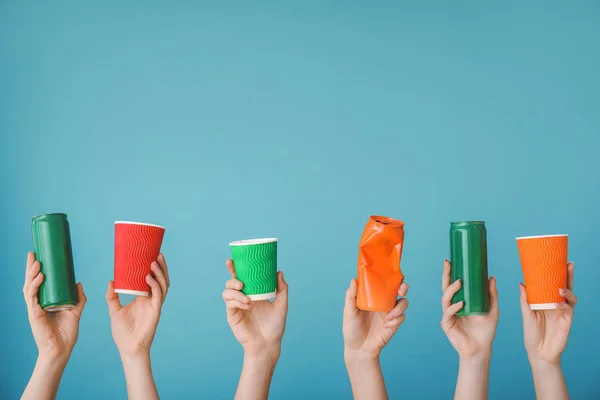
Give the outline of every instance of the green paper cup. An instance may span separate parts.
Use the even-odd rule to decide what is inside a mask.
[[[242,291],[247,296],[253,301],[272,299],[276,297],[277,275],[277,238],[264,238],[262,239],[256,239],[236,241],[229,244],[235,266],[236,278],[244,284]]]

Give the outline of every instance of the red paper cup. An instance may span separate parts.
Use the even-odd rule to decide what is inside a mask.
[[[162,226],[144,223],[121,221],[115,221],[114,278],[114,292],[139,296],[149,296],[150,288],[146,281],[146,276],[151,273],[151,264],[158,258],[165,230]]]

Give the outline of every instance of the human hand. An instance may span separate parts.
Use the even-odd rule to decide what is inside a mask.
[[[464,306],[464,302],[460,302],[453,304],[451,302],[454,295],[461,288],[461,281],[458,280],[450,284],[451,276],[451,263],[445,259],[442,281],[442,288],[443,294],[441,303],[443,312],[441,323],[441,327],[451,343],[462,359],[471,359],[481,357],[491,357],[492,343],[494,339],[499,315],[498,300],[498,294],[496,284],[496,280],[493,276],[489,280],[489,293],[490,307],[488,315],[476,316],[465,316],[457,317],[455,314]]]
[[[345,306],[343,314],[343,332],[346,357],[357,355],[374,359],[378,358],[380,353],[384,346],[388,344],[399,327],[406,320],[405,312],[408,306],[408,301],[404,298],[397,301],[393,309],[389,313],[365,311],[358,309],[356,305],[357,287],[357,279],[352,279],[349,288],[346,293],[346,297]],[[403,282],[398,291],[399,296],[404,297],[407,293],[409,288],[408,284]]]
[[[250,357],[257,357],[268,354],[273,358],[278,359],[280,352],[281,343],[285,328],[288,308],[288,286],[281,271],[277,272],[277,292],[275,300],[271,302],[267,300],[251,301],[249,297],[242,293],[243,283],[236,279],[235,267],[232,260],[227,260],[226,265],[231,275],[231,279],[226,282],[226,288],[222,294],[226,307],[228,323],[235,337],[242,346],[246,355]]]
[[[560,294],[566,299],[566,303],[559,304],[556,310],[531,310],[527,301],[527,296],[525,286],[520,283],[520,301],[523,321],[524,337],[525,347],[529,357],[530,363],[542,362],[552,364],[560,363],[560,358],[566,347],[574,313],[574,308],[577,302],[577,298],[573,292],[574,265],[571,261],[567,267],[567,288],[558,289]]]
[[[117,293],[114,292],[114,281],[109,281],[106,297],[111,321],[112,336],[122,357],[148,356],[160,317],[162,307],[170,285],[170,281],[166,261],[163,254],[159,254],[157,261],[151,264],[152,274],[146,275],[146,282],[150,285],[151,291],[150,296],[138,296],[128,305],[122,307]]]
[[[83,291],[82,284],[77,283],[78,299],[78,305],[68,310],[52,312],[46,312],[40,307],[38,296],[38,290],[44,279],[44,275],[40,271],[40,263],[36,261],[34,253],[29,252],[27,256],[26,269],[26,274],[23,292],[28,312],[28,317],[40,358],[55,359],[60,359],[66,363],[77,341],[80,318],[87,299]]]

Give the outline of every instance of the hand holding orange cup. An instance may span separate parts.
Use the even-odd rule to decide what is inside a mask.
[[[358,309],[379,312],[389,312],[394,308],[400,286],[403,280],[403,275],[400,268],[400,261],[402,254],[404,234],[404,223],[398,220],[381,216],[371,216],[365,227],[359,246],[358,269],[357,279],[358,287],[356,305]]]
[[[543,236],[519,237],[517,241],[523,272],[528,302],[532,310],[556,309],[559,303],[564,303],[565,299],[559,295],[559,289],[567,288],[568,240],[568,235],[545,235]]]

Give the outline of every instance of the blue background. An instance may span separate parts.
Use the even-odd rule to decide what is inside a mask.
[[[381,357],[391,398],[450,398],[454,390],[458,358],[439,327],[441,262],[448,254],[448,229],[450,220],[485,219],[488,228],[490,273],[497,276],[501,311],[491,369],[490,398],[534,398],[533,385],[523,345],[517,286],[522,278],[515,236],[564,232],[570,235],[570,258],[576,262],[575,291],[580,300],[563,365],[573,399],[600,396],[597,288],[600,278],[598,240],[600,185],[600,5],[597,1],[415,2],[398,3],[345,1],[331,2],[143,2],[2,2],[0,6],[0,152],[2,273],[0,299],[4,303],[0,335],[0,398],[17,398],[25,387],[37,356],[21,294],[26,252],[31,249],[30,218],[39,213],[62,211],[70,216],[77,279],[82,281],[89,298],[81,323],[80,337],[63,378],[58,398],[126,398],[125,383],[104,300],[107,281],[112,277],[113,220],[138,220],[166,225],[164,248],[173,284],[152,350],[154,373],[162,398],[232,398],[239,375],[243,353],[227,327],[221,292],[228,275],[224,265],[230,240],[269,236],[279,236],[279,264],[290,284],[290,308],[282,355],[272,383],[271,398],[349,398],[351,393],[343,361],[341,321],[344,292],[355,273],[358,241],[369,214],[389,215],[406,221],[406,238],[402,266],[410,286],[408,318]]]

